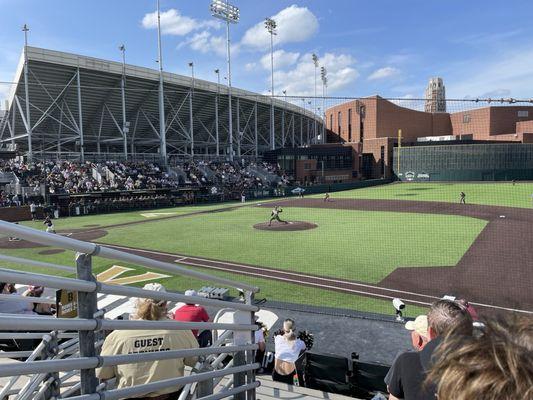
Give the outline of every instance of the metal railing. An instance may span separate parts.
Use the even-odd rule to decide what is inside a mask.
[[[253,303],[254,293],[258,292],[258,287],[188,269],[103,246],[0,221],[0,235],[14,236],[35,243],[76,251],[75,267],[42,262],[4,255],[0,255],[0,261],[72,272],[77,278],[62,277],[45,274],[0,268],[0,281],[29,285],[34,284],[77,292],[78,317],[72,318],[38,317],[0,313],[0,326],[6,327],[11,338],[43,338],[42,342],[29,352],[4,353],[13,357],[28,357],[29,362],[0,364],[0,377],[12,377],[0,393],[0,397],[14,393],[17,400],[64,398],[80,400],[109,400],[141,396],[170,387],[183,386],[180,400],[186,399],[194,392],[197,398],[214,400],[230,397],[241,400],[255,400],[255,388],[259,386],[253,371],[260,366],[254,362],[253,352],[258,348],[254,341],[254,331],[258,329],[253,317],[258,308]],[[162,292],[96,282],[92,269],[92,257],[101,257],[229,286],[245,292],[245,302],[224,301],[195,297],[195,303],[220,309],[230,309],[233,314],[233,323],[203,322],[182,322],[171,320],[150,321],[142,320],[113,320],[104,318],[105,311],[97,308],[97,294],[115,295],[173,302],[190,302],[190,297],[178,293]],[[134,354],[119,354],[111,356],[99,356],[99,350],[104,340],[103,331],[130,330],[205,330],[224,331],[211,346],[206,348],[172,350]],[[95,370],[102,367],[187,357],[197,356],[200,360],[190,375],[134,386],[115,389],[108,382],[101,384],[96,378]],[[13,390],[13,385],[21,375],[30,375],[30,380],[19,390]],[[232,384],[218,385],[228,375]],[[229,362],[221,362],[231,357]]]

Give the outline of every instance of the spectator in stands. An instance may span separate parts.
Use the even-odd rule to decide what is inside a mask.
[[[503,318],[486,320],[483,334],[467,337],[447,336],[437,350],[437,361],[433,366],[427,380],[436,383],[438,400],[468,400],[472,399],[497,400],[533,399],[533,318],[529,316],[518,316],[514,315]]]
[[[275,336],[275,362],[272,376],[273,380],[289,384],[291,385],[298,381],[298,377],[296,367],[296,362],[306,347],[305,343],[296,337],[294,320],[290,319],[286,319],[283,324],[283,329],[281,334]]]
[[[184,305],[176,310],[174,314],[174,320],[185,322],[205,322],[209,321],[209,316],[205,309],[201,306],[194,303],[193,301],[197,294],[196,290],[188,290],[183,293],[187,296],[191,297],[191,302]],[[195,329],[191,331],[195,337],[200,340],[198,336],[198,331],[199,330]],[[207,343],[200,343],[200,347],[207,347],[202,345]]]
[[[55,311],[51,304],[39,303],[33,303],[33,307],[32,311],[40,315],[53,315]],[[42,286],[34,285],[30,285],[27,290],[23,294],[23,296],[32,297],[36,297],[40,298],[43,294],[45,288]]]
[[[5,295],[17,296],[17,298],[5,299],[0,298],[0,313],[17,314],[34,314],[33,309],[33,304],[22,299],[18,299],[22,297],[17,293],[17,291],[14,283],[0,282],[0,294]]]
[[[37,220],[36,219],[36,214],[37,208],[36,204],[32,201],[31,200],[30,206],[29,204],[31,216],[33,221]]]
[[[102,347],[101,356],[106,356],[122,354],[138,354],[151,352],[197,348],[198,344],[191,332],[187,330],[146,329],[148,330],[115,330],[107,336]],[[97,377],[106,380],[117,377],[117,388],[129,387],[184,376],[184,365],[193,367],[197,361],[197,357],[189,357],[136,363],[105,367],[97,369]],[[143,320],[152,321],[167,320],[167,302],[163,301],[143,298],[136,301],[136,309],[132,318]],[[181,385],[147,393],[142,399],[151,399],[164,400],[177,398],[182,389]],[[144,289],[162,292],[166,291],[164,287],[157,283],[144,285]]]
[[[429,341],[428,324],[427,315],[419,315],[413,321],[409,321],[405,324],[405,328],[411,332],[411,338],[412,346],[414,351],[421,351]],[[392,375],[395,373],[394,368],[396,364],[396,360],[400,354],[395,358],[392,365],[384,379],[384,381],[387,386],[390,384]]]
[[[259,321],[259,319],[257,315],[254,316],[254,321],[258,328],[254,333],[254,342],[259,346],[255,354],[255,362],[262,364],[266,348],[265,335],[266,327],[263,323]],[[260,367],[257,373],[262,373],[264,368]]]
[[[391,368],[392,372],[388,386],[390,400],[402,399],[435,400],[435,386],[423,384],[427,374],[435,360],[433,356],[437,347],[439,346],[446,335],[456,335],[471,336],[473,330],[472,319],[465,307],[454,301],[448,300],[440,300],[433,303],[428,314],[428,329],[429,341],[420,352],[406,352],[397,357]]]

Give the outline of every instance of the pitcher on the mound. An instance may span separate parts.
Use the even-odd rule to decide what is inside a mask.
[[[275,220],[281,223],[289,224],[287,223],[289,222],[280,219],[279,214],[283,211],[280,206],[275,206],[271,213],[271,215],[268,226],[271,226],[272,221]]]

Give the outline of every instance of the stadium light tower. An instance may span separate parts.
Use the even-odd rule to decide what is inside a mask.
[[[326,99],[327,81],[327,71],[326,69],[323,65],[321,68],[322,91],[323,103],[322,107],[323,111],[323,115],[322,136],[322,142],[325,143],[326,141],[326,136],[325,138],[326,133],[325,128],[326,130],[326,107],[325,103]]]
[[[30,114],[29,92],[28,81],[28,36],[29,28],[25,23],[22,29],[24,33],[25,42],[24,43],[24,76],[26,115],[26,122],[27,120],[26,128],[28,148],[28,153],[27,158],[28,162],[31,162],[33,157],[32,150],[32,130]]]
[[[191,88],[189,94],[189,109],[190,129],[190,133],[189,131],[190,136],[191,154],[191,158],[195,157],[194,156],[194,130],[193,101],[193,97],[195,84],[194,67],[194,63],[189,61],[188,65],[191,69],[191,75],[192,81]]]
[[[314,98],[313,113],[315,114],[313,120],[314,118],[314,132],[315,138],[317,135],[317,123],[316,119],[317,103],[317,72],[319,64],[319,60],[318,56],[314,53],[313,52],[312,57],[312,58],[314,66]]]
[[[126,117],[126,104],[125,95],[126,75],[125,68],[126,70],[125,57],[125,53],[126,49],[124,44],[122,44],[118,47],[122,54],[122,70],[121,89],[122,111],[122,130],[124,150],[124,157],[127,161],[128,154],[127,153],[127,134],[129,131],[129,124]]]
[[[233,137],[232,114],[232,108],[231,63],[231,54],[230,49],[231,45],[230,36],[230,23],[236,24],[239,20],[240,14],[239,8],[229,4],[228,0],[225,1],[221,0],[213,0],[210,7],[212,15],[217,18],[224,20],[226,23],[227,61],[228,95],[228,106],[229,118],[228,122],[229,138],[229,160],[233,162]]]
[[[158,37],[158,53],[159,75],[159,108],[160,136],[160,155],[163,165],[168,166],[166,143],[166,135],[165,112],[164,108],[163,67],[161,37],[160,7],[160,0],[157,0],[157,15]]]
[[[276,21],[270,18],[265,18],[265,27],[270,35],[270,41],[271,63],[271,107],[270,130],[270,140],[271,150],[275,150],[275,133],[274,110],[274,68],[273,45],[273,36],[277,35],[276,28],[277,30],[277,25]]]
[[[215,122],[216,144],[216,158],[220,157],[219,156],[219,120],[218,111],[219,105],[220,83],[220,71],[217,67],[214,71],[217,76],[217,94],[215,98]]]

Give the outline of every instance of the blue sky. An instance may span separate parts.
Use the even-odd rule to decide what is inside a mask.
[[[311,53],[315,52],[329,73],[329,94],[340,96],[363,96],[379,94],[385,97],[420,98],[430,76],[440,76],[444,79],[448,98],[483,97],[533,98],[533,1],[425,1],[294,0],[232,0],[242,13],[240,23],[231,27],[233,45],[232,68],[233,85],[265,94],[270,87],[269,40],[262,23],[266,16],[275,17],[279,27],[275,45],[276,54],[275,91],[287,90],[288,95],[312,95],[314,78]],[[22,24],[27,23],[31,30],[29,38],[30,45],[120,61],[118,45],[123,42],[127,49],[127,63],[156,68],[157,39],[151,14],[155,11],[155,0],[0,0],[0,81],[12,81],[23,43]],[[188,62],[194,61],[196,77],[215,81],[214,69],[219,68],[225,73],[225,29],[209,12],[210,0],[161,0],[163,27],[164,68],[168,71],[189,75]],[[0,99],[6,90],[6,85],[0,85]]]

